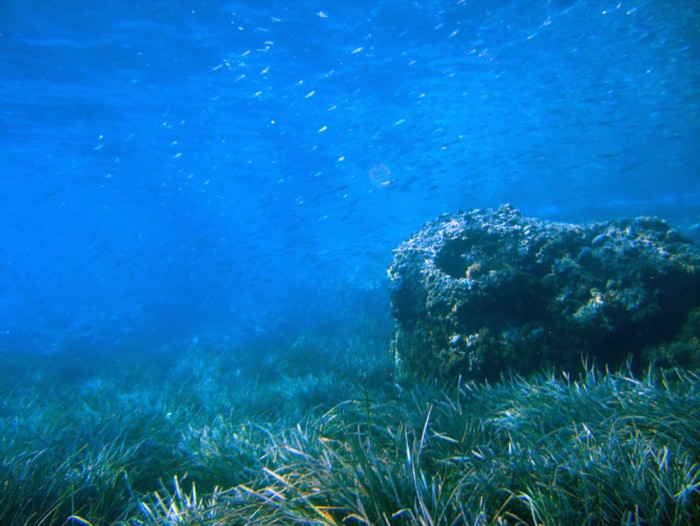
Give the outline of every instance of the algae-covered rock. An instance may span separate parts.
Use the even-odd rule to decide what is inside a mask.
[[[389,271],[392,315],[397,319],[392,348],[400,373],[423,378],[493,378],[506,369],[524,373],[545,364],[569,369],[579,367],[583,358],[616,366],[631,354],[641,358],[643,349],[674,339],[693,308],[700,306],[700,249],[659,219],[644,217],[578,225],[551,222],[523,217],[521,212],[506,204],[495,210],[480,210],[440,216],[397,248]]]

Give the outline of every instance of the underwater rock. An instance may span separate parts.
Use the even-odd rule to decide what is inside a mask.
[[[400,373],[419,378],[453,379],[460,375],[466,379],[488,379],[508,370],[522,374],[546,364],[568,370],[580,368],[584,359],[617,367],[632,355],[638,366],[644,359],[644,350],[675,339],[692,309],[700,306],[700,249],[660,219],[644,217],[575,225],[527,218],[518,210],[506,204],[495,210],[480,210],[440,216],[395,249],[389,270],[391,311],[396,321],[392,350]]]
[[[696,308],[690,312],[684,325],[681,329],[676,339],[670,342],[665,342],[657,347],[645,350],[645,357],[648,362],[652,362],[664,367],[673,366],[677,366],[688,369],[695,370],[700,370],[700,308]]]

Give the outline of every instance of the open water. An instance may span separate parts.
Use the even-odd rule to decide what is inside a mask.
[[[441,213],[511,203],[531,216],[576,222],[642,214],[661,215],[692,235],[700,221],[700,7],[696,0],[534,1],[499,0],[167,1],[1,0],[0,5],[0,352],[59,353],[73,349],[119,351],[164,348],[215,338],[242,340],[277,331],[295,331],[335,322],[360,311],[388,317],[385,272],[394,246]]]

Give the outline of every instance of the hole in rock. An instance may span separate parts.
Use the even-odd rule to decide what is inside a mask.
[[[468,267],[477,261],[476,254],[474,250],[474,243],[468,239],[454,239],[446,242],[437,255],[435,262],[438,269],[455,279],[465,278]]]

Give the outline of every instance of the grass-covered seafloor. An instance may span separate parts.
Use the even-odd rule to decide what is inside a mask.
[[[2,357],[0,421],[0,525],[94,524],[159,525],[294,524],[534,524],[692,524],[700,515],[700,375],[672,370],[653,370],[637,377],[626,371],[611,375],[589,367],[581,377],[544,372],[530,379],[513,378],[490,384],[459,383],[448,388],[395,382],[388,353],[389,321],[365,318],[347,326],[288,338],[280,337],[252,347],[193,345],[185,351],[152,352],[148,356]]]

